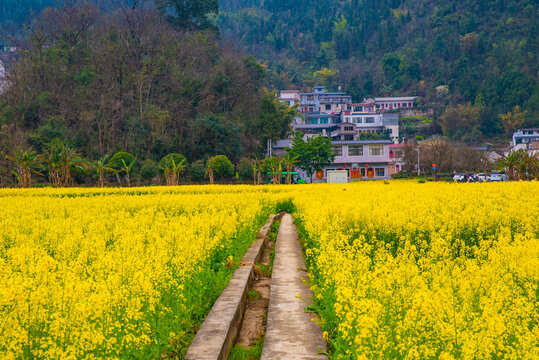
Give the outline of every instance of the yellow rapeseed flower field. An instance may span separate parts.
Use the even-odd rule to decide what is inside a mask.
[[[157,358],[167,351],[181,354],[230,276],[233,263],[237,264],[255,236],[257,228],[267,220],[269,199],[267,193],[253,187],[192,186],[179,188],[97,189],[62,189],[0,190],[0,358],[78,359],[87,358]]]
[[[539,182],[467,184],[425,183],[393,181],[387,184],[381,182],[313,187],[295,196],[312,286],[324,334],[330,342],[334,359],[539,359]]]
[[[536,359],[539,352],[539,182],[467,184],[435,183],[419,184],[413,181],[351,183],[342,185],[268,186],[195,186],[118,189],[3,189],[0,196],[0,359],[156,358],[183,354],[198,327],[267,216],[290,200],[294,206],[314,296],[314,308],[334,359]]]

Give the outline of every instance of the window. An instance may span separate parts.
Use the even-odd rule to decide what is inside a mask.
[[[366,169],[364,168],[362,168],[360,169],[361,177],[365,177],[366,175]]]
[[[363,117],[362,119],[361,117],[357,119],[357,123],[362,124],[363,122]]]
[[[351,141],[354,140],[354,136],[352,135],[345,135],[343,140],[347,141]]]
[[[355,106],[357,107],[354,107],[354,111],[357,112],[361,112],[362,110],[363,109],[359,106]]]
[[[361,145],[349,145],[348,148],[348,155],[351,156],[363,156],[363,146]]]
[[[385,169],[383,168],[375,168],[375,176],[377,177],[381,177],[385,176]]]
[[[374,123],[374,117],[367,117],[366,119],[365,117],[365,122],[366,124],[370,124]]]
[[[326,104],[325,106],[325,110],[331,110],[331,105],[330,104]]]
[[[337,156],[342,156],[342,146],[334,146],[332,150],[336,155]]]
[[[352,126],[344,126],[344,131],[354,131],[354,127]]]
[[[318,119],[314,118],[316,119],[310,119],[310,124],[318,124]]]
[[[328,122],[328,118],[321,118],[320,121],[321,124],[327,124]]]
[[[383,156],[384,154],[383,149],[383,145],[369,145],[369,156]]]

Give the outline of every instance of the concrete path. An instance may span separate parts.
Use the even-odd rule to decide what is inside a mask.
[[[312,292],[304,284],[301,279],[307,277],[296,230],[292,217],[287,214],[282,218],[276,244],[275,257],[271,283],[271,289],[267,328],[261,360],[292,359],[328,359],[325,355],[318,354],[318,350],[326,350],[326,344],[319,326],[311,320],[311,315],[303,311],[307,304],[295,296],[300,293],[301,298],[311,300]]]

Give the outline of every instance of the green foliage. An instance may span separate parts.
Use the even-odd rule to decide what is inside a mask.
[[[237,167],[237,172],[241,180],[251,180],[253,176],[253,166],[254,162],[252,159],[246,158],[242,158],[238,164]]]
[[[256,341],[254,345],[246,348],[241,345],[237,344],[232,348],[230,353],[229,360],[255,360],[260,359],[263,349],[263,341]]]
[[[323,68],[339,71],[336,75],[316,78],[334,91],[340,85],[358,101],[365,97],[381,96],[420,95],[442,115],[447,106],[470,102],[474,105],[476,97],[481,93],[484,109],[480,117],[478,129],[484,137],[502,134],[503,128],[497,124],[497,115],[509,112],[517,105],[528,111],[527,124],[536,125],[539,118],[539,47],[539,29],[536,24],[539,3],[532,1],[465,0],[457,2],[429,0],[374,0],[370,2],[338,1],[323,0],[314,2],[304,0],[284,2],[274,1],[229,0],[222,1],[220,19],[221,33],[236,40],[247,50],[256,54],[267,64],[269,79],[278,88],[313,87],[313,74]],[[447,94],[438,97],[435,89],[442,85],[447,85]]]
[[[234,176],[234,167],[230,160],[224,155],[218,155],[213,158],[210,166],[212,167],[215,175],[217,179],[228,179]]]
[[[151,159],[146,159],[142,164],[140,172],[140,175],[142,179],[147,181],[152,179],[159,175],[159,170],[160,170],[156,162]]]
[[[280,212],[285,212],[289,214],[293,214],[295,213],[297,209],[292,199],[286,199],[280,201],[276,203],[274,212],[277,214],[282,213]],[[278,226],[277,229],[278,231]]]
[[[275,141],[284,137],[290,130],[292,120],[297,113],[294,109],[280,102],[278,98],[275,97],[276,93],[265,91],[265,92],[260,101],[259,109],[253,125],[254,135],[260,139],[260,146],[264,149],[267,140]]]
[[[113,155],[113,156],[109,161],[109,166],[117,171],[123,171],[126,166],[128,167],[135,163],[135,158],[132,154],[125,152],[118,152]]]
[[[28,143],[38,151],[43,151],[48,148],[56,141],[63,141],[67,134],[67,130],[65,122],[62,118],[55,116],[51,116],[45,123],[45,124],[30,132],[28,136]]]
[[[198,182],[199,182],[203,180],[206,172],[206,167],[203,160],[197,160],[190,165],[189,170],[189,174],[192,180]]]
[[[168,19],[173,25],[179,29],[188,30],[201,30],[208,29],[217,30],[211,19],[217,16],[219,5],[217,0],[156,0],[156,4],[160,10],[166,14]]]
[[[165,156],[160,160],[159,164],[159,168],[162,170],[168,169],[174,166],[175,165],[182,163],[186,163],[187,159],[183,155],[176,153],[170,153]]]
[[[286,150],[292,157],[297,158],[297,166],[311,175],[311,183],[313,174],[317,171],[321,171],[325,166],[329,165],[333,162],[335,155],[332,151],[332,143],[330,138],[319,136],[310,137],[303,141],[302,133],[296,133],[291,147]]]
[[[222,117],[213,115],[209,115],[197,119],[193,125],[193,133],[191,151],[191,158],[204,158],[216,153],[223,154],[232,159],[236,160],[243,154],[244,150],[241,144],[241,137],[242,131],[241,126],[234,122],[227,121]]]

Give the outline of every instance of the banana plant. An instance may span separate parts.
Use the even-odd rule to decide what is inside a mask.
[[[121,159],[122,166],[120,170],[126,173],[126,178],[128,186],[129,188],[130,186],[130,173],[136,161],[136,156],[133,161],[128,164],[127,165],[124,159]]]
[[[27,188],[31,186],[31,174],[43,175],[44,165],[41,156],[37,155],[35,151],[29,150],[24,151],[20,148],[16,148],[13,155],[5,155],[6,159],[11,161],[15,166],[15,170],[11,170],[17,179],[20,188]]]
[[[93,172],[97,175],[100,187],[104,187],[105,179],[105,173],[108,172],[115,173],[115,169],[112,168],[107,165],[107,161],[110,155],[109,156],[108,154],[103,156],[99,159],[92,163],[90,167]]]
[[[211,186],[212,185],[214,184],[214,164],[216,156],[209,158],[206,163],[206,174],[209,178]]]

